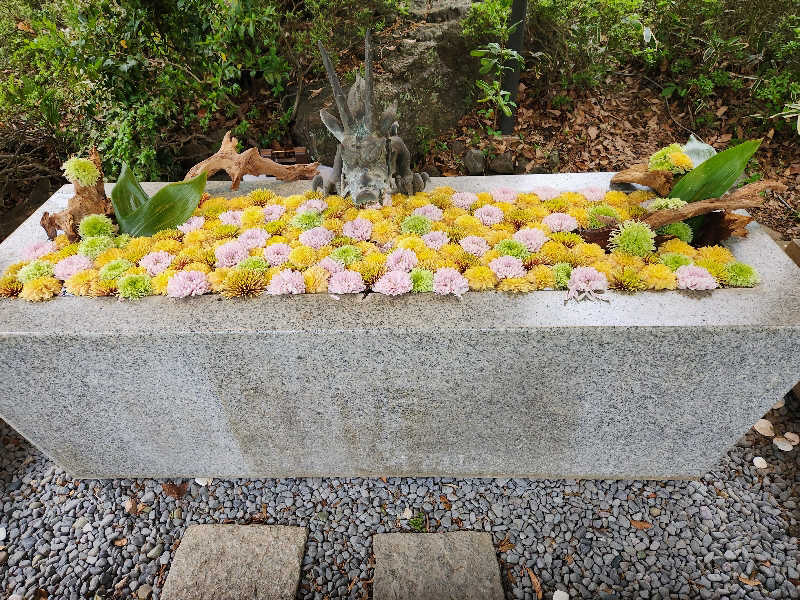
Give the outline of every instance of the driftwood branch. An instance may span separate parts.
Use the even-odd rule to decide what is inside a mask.
[[[300,179],[311,179],[317,172],[318,163],[295,165],[282,165],[260,155],[258,148],[251,148],[241,153],[236,152],[238,140],[231,136],[231,132],[227,132],[224,137],[220,148],[218,152],[191,168],[185,176],[185,180],[192,178],[203,172],[207,173],[209,177],[220,170],[225,170],[232,180],[232,189],[237,190],[244,175],[269,175],[285,181],[294,181]]]
[[[661,196],[666,196],[671,192],[673,181],[673,174],[669,171],[664,170],[648,171],[648,164],[637,164],[614,175],[611,180],[612,183],[633,183],[649,187]]]
[[[54,239],[59,230],[63,231],[70,241],[78,240],[78,227],[83,217],[92,214],[113,215],[113,208],[104,191],[104,177],[101,160],[97,150],[93,147],[90,152],[89,158],[95,165],[100,173],[96,185],[84,186],[77,181],[73,183],[76,194],[70,198],[66,209],[54,214],[47,212],[43,213],[40,223],[50,239]]]
[[[757,207],[763,203],[764,197],[760,195],[762,191],[769,190],[782,191],[786,190],[786,186],[776,181],[767,180],[749,184],[722,198],[714,198],[690,203],[677,209],[656,211],[642,220],[654,229],[659,227],[711,212],[721,210],[729,211],[731,210]]]

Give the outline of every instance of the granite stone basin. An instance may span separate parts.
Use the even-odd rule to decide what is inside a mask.
[[[800,271],[756,223],[748,238],[729,244],[736,257],[760,270],[763,283],[754,289],[726,289],[709,292],[608,293],[611,302],[564,303],[564,291],[527,294],[467,293],[462,300],[415,294],[394,299],[372,294],[365,299],[310,295],[231,301],[212,295],[177,301],[157,296],[137,302],[65,297],[39,304],[0,300],[0,416],[75,477],[96,477],[473,476],[527,476],[557,478],[687,478],[700,476],[800,378]],[[435,179],[430,186],[448,185],[462,191],[549,186],[567,190],[607,184],[612,173]],[[19,259],[21,248],[44,234],[38,224],[42,210],[61,210],[72,191],[66,185],[0,246],[0,268]],[[283,195],[305,190],[309,182],[284,183],[244,183],[239,193],[267,185]],[[210,182],[213,195],[229,190],[228,182]],[[144,184],[150,192],[162,184]]]

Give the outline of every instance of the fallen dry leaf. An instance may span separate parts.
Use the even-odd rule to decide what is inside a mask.
[[[446,495],[442,494],[441,496],[440,494],[440,500],[442,505],[445,509],[446,510],[450,511],[452,506],[451,504],[447,498]]]
[[[751,586],[759,586],[762,584],[759,580],[747,577],[743,574],[739,574],[738,579],[743,584]]]
[[[537,598],[537,600],[542,600],[543,594],[541,584],[538,578],[533,572],[531,568],[527,568],[527,572],[531,582],[533,588]]]
[[[631,520],[630,522],[633,527],[639,530],[645,530],[650,528],[653,526],[651,523],[643,521]]]
[[[773,411],[784,407],[785,403],[785,401],[782,397],[782,399],[775,403],[772,407]]]
[[[126,546],[128,541],[127,538],[117,538],[113,543],[114,546],[119,547]]]
[[[791,432],[787,432],[782,436],[785,437],[793,446],[799,444],[800,442],[800,437],[797,433]]]
[[[165,494],[175,499],[179,499],[183,497],[186,493],[188,485],[186,481],[178,485],[171,483],[166,483],[162,484],[162,488]]]
[[[773,444],[781,450],[784,451],[791,451],[794,447],[791,442],[782,436],[777,436],[773,438]]]
[[[126,512],[132,515],[136,515],[140,512],[138,507],[139,507],[138,501],[134,498],[130,498],[124,503],[124,508]]]
[[[765,419],[760,419],[751,427],[760,434],[767,437],[772,437],[775,435],[772,424],[771,422]]]
[[[587,132],[589,136],[592,140],[596,139],[597,136],[599,132],[599,129],[595,126],[591,126],[587,128]]]
[[[499,550],[502,552],[507,552],[514,548],[516,546],[512,543],[511,543],[507,536],[499,543]]]
[[[764,469],[767,468],[768,464],[764,458],[760,456],[758,456],[753,458],[753,463],[756,467],[760,469]]]

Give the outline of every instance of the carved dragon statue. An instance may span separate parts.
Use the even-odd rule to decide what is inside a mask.
[[[345,198],[349,194],[357,207],[380,202],[387,204],[393,191],[410,195],[423,190],[428,180],[427,173],[413,173],[410,168],[410,152],[398,133],[399,126],[396,120],[397,102],[392,103],[382,114],[376,123],[373,114],[373,69],[369,30],[365,39],[365,79],[358,75],[354,84],[345,96],[331,61],[322,44],[318,44],[339,115],[338,119],[323,108],[320,112],[321,120],[339,142],[331,176],[328,180],[318,173],[313,179],[312,186],[315,191],[321,189],[325,195],[337,193]]]

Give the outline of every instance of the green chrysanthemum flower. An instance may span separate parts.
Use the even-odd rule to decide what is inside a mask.
[[[552,269],[554,276],[556,289],[567,289],[573,267],[568,263],[564,262],[560,262],[553,265]]]
[[[691,243],[693,236],[693,232],[690,226],[686,223],[681,221],[682,222],[671,223],[661,227],[656,230],[656,234],[673,236],[687,243]]]
[[[660,256],[660,262],[669,267],[672,271],[676,271],[680,267],[690,265],[692,261],[692,259],[682,253],[665,253]]]
[[[524,260],[526,259],[531,255],[524,244],[514,239],[504,239],[497,243],[493,248],[502,255],[512,256]]]
[[[322,225],[324,218],[319,212],[311,211],[300,213],[295,215],[290,221],[291,225],[305,231]]]
[[[758,273],[752,266],[739,262],[729,263],[725,268],[727,284],[734,287],[753,287],[760,282],[760,277]]]
[[[117,284],[118,293],[119,297],[132,300],[139,299],[152,294],[152,286],[151,279],[148,275],[142,274],[129,274],[120,278]]]
[[[17,273],[17,279],[19,282],[24,284],[34,279],[42,277],[53,277],[53,265],[47,262],[38,260],[34,260],[21,268]]]
[[[693,166],[691,159],[684,153],[682,148],[678,143],[674,143],[655,152],[649,159],[648,168],[650,171],[661,170],[669,171],[673,173],[683,173],[691,169]]]
[[[62,165],[62,169],[66,178],[73,183],[78,183],[84,186],[89,186],[93,185],[98,181],[100,174],[98,169],[92,161],[84,158],[74,157],[68,160]]]
[[[590,207],[587,211],[588,219],[588,225],[590,229],[601,229],[608,226],[608,224],[598,218],[600,216],[613,218],[619,221],[619,214],[614,208],[606,204],[599,204]]]
[[[108,281],[116,279],[123,275],[123,274],[134,265],[131,262],[121,257],[120,259],[116,259],[109,262],[100,269],[99,274],[99,280]]]
[[[669,210],[674,210],[686,205],[688,203],[678,198],[655,198],[648,206],[649,211]]]
[[[414,268],[410,272],[410,276],[412,283],[412,291],[421,293],[433,291],[433,287],[434,273],[428,269]]]
[[[78,249],[78,253],[87,257],[93,260],[106,250],[114,246],[114,242],[112,238],[108,236],[92,236],[84,239],[80,242]]]
[[[113,243],[114,241],[114,246],[118,248],[123,249],[128,245],[132,238],[129,234],[122,234],[114,238]]]
[[[609,247],[615,249],[637,256],[644,256],[655,250],[655,233],[647,224],[640,222],[629,220],[623,223],[616,228],[609,238]]]
[[[339,262],[346,266],[358,261],[362,258],[362,253],[360,249],[352,245],[345,245],[337,248],[330,253],[330,258]]]
[[[99,214],[86,215],[80,222],[79,227],[79,234],[81,238],[85,238],[95,236],[112,236],[114,232],[114,225],[110,218]]]
[[[414,215],[412,214],[405,218],[401,224],[401,232],[408,234],[424,235],[431,231],[432,225],[431,220],[422,215]]]
[[[269,270],[270,264],[263,258],[259,256],[251,256],[239,262],[236,266],[236,268],[256,271],[261,272],[265,272]]]

